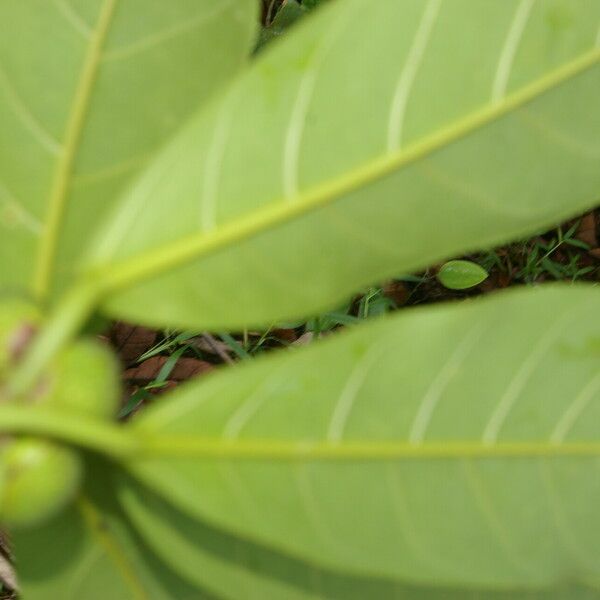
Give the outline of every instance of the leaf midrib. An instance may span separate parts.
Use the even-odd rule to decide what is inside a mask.
[[[141,422],[137,425],[122,426],[43,407],[26,407],[19,405],[1,405],[0,410],[0,433],[42,435],[97,452],[123,462],[139,459],[152,458],[186,457],[202,459],[252,459],[294,461],[300,460],[343,461],[411,459],[520,458],[600,457],[600,440],[557,442],[542,439],[525,441],[510,440],[488,443],[476,439],[450,440],[432,440],[417,444],[404,440],[387,440],[349,439],[333,443],[316,439],[292,440],[249,438],[229,439],[183,433],[164,433]]]
[[[119,262],[102,264],[92,269],[91,274],[100,294],[113,293],[239,242],[246,240],[312,212],[332,204],[345,195],[368,185],[442,149],[495,121],[597,65],[600,60],[600,48],[594,48],[576,59],[558,68],[499,101],[476,111],[405,149],[378,157],[362,166],[335,179],[326,181],[302,193],[288,202],[276,201],[261,209],[226,224],[213,233],[189,235],[179,240],[165,244],[158,248],[141,252]]]
[[[338,444],[306,441],[285,441],[250,439],[233,441],[220,438],[205,438],[187,435],[159,434],[141,439],[136,458],[174,458],[264,460],[288,462],[293,461],[382,461],[416,459],[452,459],[456,460],[505,458],[511,459],[546,458],[591,458],[600,456],[600,442],[589,441],[556,443],[541,441],[509,441],[492,444],[476,441],[436,441],[413,444],[409,442],[347,441]]]
[[[104,46],[115,12],[118,0],[104,0],[96,26],[92,32],[90,38],[66,127],[64,140],[60,155],[56,163],[49,195],[46,222],[39,245],[33,284],[33,290],[38,300],[44,300],[48,294],[51,285],[60,235],[69,193],[74,164],[87,118]]]

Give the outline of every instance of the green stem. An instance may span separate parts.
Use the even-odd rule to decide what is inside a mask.
[[[33,387],[46,366],[59,350],[71,339],[76,335],[92,312],[96,305],[101,292],[97,286],[89,282],[82,282],[82,284],[72,289],[59,304],[48,322],[35,339],[31,347],[22,360],[8,383],[7,392],[9,397],[18,397],[23,396]]]
[[[71,414],[43,407],[29,407],[21,405],[0,404],[0,433],[30,434],[53,438],[94,451],[98,452],[116,459],[122,459],[130,457],[139,453],[141,445],[138,437],[124,428],[114,424],[84,416]]]

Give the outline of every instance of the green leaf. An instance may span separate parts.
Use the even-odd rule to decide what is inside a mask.
[[[125,510],[141,535],[166,563],[188,580],[211,590],[221,598],[232,600],[313,600],[317,599],[346,600],[412,600],[416,598],[430,600],[552,600],[597,598],[596,592],[573,584],[566,584],[553,589],[535,590],[452,589],[441,586],[420,586],[401,583],[389,579],[328,570],[310,561],[302,561],[216,529],[175,509],[155,494],[129,479],[123,482],[118,491]]]
[[[317,7],[322,4],[323,4],[328,0],[303,0],[302,5],[309,9],[312,9]]]
[[[186,514],[243,539],[328,570],[428,587],[433,581],[446,587],[543,590],[577,582],[584,585],[599,578],[600,524],[597,508],[600,495],[600,438],[597,425],[600,414],[600,326],[596,317],[600,304],[596,288],[553,286],[543,289],[517,291],[462,305],[411,310],[392,318],[385,318],[308,348],[259,360],[180,389],[173,397],[140,416],[132,426],[147,444],[141,456],[128,462],[126,468]]]
[[[282,35],[284,33],[301,18],[305,15],[308,10],[296,0],[286,0],[280,8],[269,26],[264,28],[261,32],[258,47],[260,49],[275,38]]]
[[[71,276],[98,220],[111,209],[119,191],[181,123],[238,69],[251,47],[256,26],[257,0],[23,0],[0,2],[0,22],[5,23],[0,41],[0,216],[0,286],[33,287],[40,296],[61,289]]]
[[[315,8],[320,4],[322,0],[303,0],[302,5],[303,6],[309,9],[311,9]]]
[[[479,265],[471,261],[459,260],[453,260],[445,263],[439,270],[437,274],[437,278],[445,287],[455,290],[461,290],[470,288],[478,285],[484,281],[488,276],[487,271]]]
[[[401,272],[409,272],[464,252],[517,238],[584,210],[600,198],[600,125],[596,108],[600,102],[599,3],[595,0],[508,0],[501,2],[474,2],[470,0],[345,0],[324,6],[250,66],[231,88],[188,126],[125,196],[98,240],[89,260],[93,279],[105,295],[104,308],[109,314],[147,323],[219,330],[266,324],[327,310],[364,286]]]
[[[130,600],[210,600],[199,587],[190,585],[177,576],[155,557],[131,527],[114,500],[111,486],[101,490],[97,480],[79,499],[75,505],[45,525],[26,531],[18,531],[11,536],[14,542],[23,600],[47,600],[51,599],[72,600]],[[98,463],[94,465],[94,477],[110,484],[107,467]]]

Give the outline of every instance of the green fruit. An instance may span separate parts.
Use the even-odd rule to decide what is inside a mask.
[[[0,454],[0,459],[4,476],[4,485],[1,493],[0,520],[4,523],[14,527],[26,527],[35,525],[51,517],[62,509],[74,497],[81,479],[82,470],[80,458],[75,452],[57,444],[37,438],[21,438],[8,443]]]
[[[32,302],[20,297],[0,298],[0,380],[4,378],[23,353],[35,330],[41,321],[41,316],[39,310]]]
[[[114,354],[100,342],[91,338],[77,340],[59,354],[53,366],[49,381],[49,388],[44,403],[61,409],[102,418],[112,418],[116,414],[120,399],[120,382],[118,361]]]

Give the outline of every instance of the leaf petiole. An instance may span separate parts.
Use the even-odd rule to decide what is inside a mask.
[[[81,415],[38,406],[29,406],[10,404],[2,404],[0,408],[0,433],[16,433],[37,435],[52,438],[97,452],[115,459],[124,459],[140,453],[142,447],[141,438],[125,428],[111,423]]]

